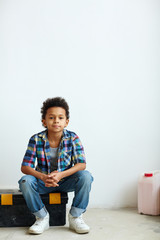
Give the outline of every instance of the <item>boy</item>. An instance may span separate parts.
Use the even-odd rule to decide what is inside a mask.
[[[57,191],[62,192],[69,192],[74,191],[75,195],[73,201],[68,217],[70,229],[74,230],[78,233],[89,233],[89,226],[86,225],[82,218],[82,214],[86,211],[89,199],[89,193],[91,189],[91,184],[93,179],[90,173],[85,170],[86,166],[86,162],[83,147],[78,136],[74,133],[65,129],[69,122],[69,107],[65,99],[59,97],[47,99],[44,103],[41,109],[42,117],[42,123],[46,130],[34,135],[30,139],[22,164],[21,171],[25,174],[19,181],[19,185],[29,209],[36,217],[36,221],[29,229],[29,233],[36,234],[40,234],[49,228],[49,215],[41,199],[39,194],[43,194]],[[35,169],[35,162],[37,158],[37,165]]]

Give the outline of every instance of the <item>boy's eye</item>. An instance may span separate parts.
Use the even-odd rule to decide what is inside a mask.
[[[54,119],[54,117],[49,117],[49,119]],[[59,117],[59,119],[63,119],[63,117]]]

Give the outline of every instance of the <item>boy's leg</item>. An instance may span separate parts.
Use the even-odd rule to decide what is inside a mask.
[[[41,199],[39,193],[39,188],[38,181],[34,176],[28,175],[24,175],[19,181],[19,186],[22,193],[26,201],[26,203],[29,209],[36,217],[40,217],[42,218],[46,216],[47,212]],[[45,189],[44,192],[45,194]]]
[[[60,187],[56,187],[57,191],[71,192],[74,191],[75,195],[73,201],[69,215],[69,222],[70,228],[74,230],[78,233],[85,233],[89,232],[89,228],[84,222],[81,215],[85,212],[88,205],[89,199],[89,195],[91,188],[91,184],[93,180],[93,178],[89,172],[85,170],[84,171],[80,171],[66,178],[62,181],[59,183]]]
[[[81,171],[79,171],[76,173],[66,178],[61,182],[59,182],[60,187],[56,187],[57,192],[58,191],[69,192],[75,192],[75,194],[70,212],[72,216],[77,217],[78,217],[83,213],[85,212],[88,205],[89,199],[89,195],[91,188],[91,186],[93,179],[92,175],[87,171],[85,170]]]
[[[26,201],[26,203],[30,211],[35,215],[37,220],[34,225],[33,225],[29,228],[29,232],[35,234],[39,234],[48,229],[49,227],[49,215],[43,203],[39,194],[42,193],[42,194],[47,193],[52,190],[50,189],[45,187],[44,183],[41,181],[40,181],[33,176],[29,175],[25,175],[19,180],[19,184],[20,190],[21,190]]]

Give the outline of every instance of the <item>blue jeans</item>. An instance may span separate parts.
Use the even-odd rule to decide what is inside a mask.
[[[43,203],[39,194],[46,194],[52,192],[74,192],[75,193],[73,201],[70,212],[71,215],[75,217],[79,217],[81,214],[85,212],[89,201],[89,193],[91,189],[91,184],[93,180],[93,178],[89,172],[85,170],[81,171],[79,171],[72,175],[63,179],[63,180],[58,183],[60,185],[57,187],[46,187],[43,181],[34,177],[34,176],[29,175],[25,175],[19,180],[19,184],[20,190],[21,190],[26,201],[26,203],[30,211],[36,216],[42,218],[46,216],[47,212],[47,211]]]

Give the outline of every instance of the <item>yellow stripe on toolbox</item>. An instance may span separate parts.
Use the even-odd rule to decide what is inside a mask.
[[[1,194],[1,205],[13,205],[13,195],[11,194]]]
[[[49,196],[49,204],[61,204],[61,193],[50,193]]]

